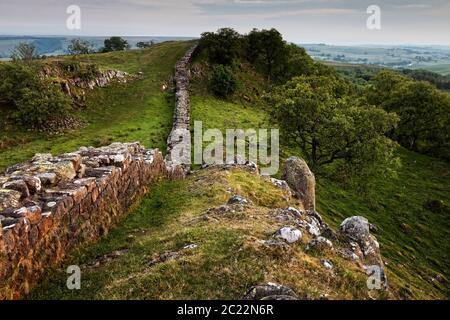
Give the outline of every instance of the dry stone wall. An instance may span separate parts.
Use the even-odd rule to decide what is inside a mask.
[[[36,155],[32,160],[10,167],[4,174],[0,175],[0,225],[0,298],[17,298],[28,292],[30,288],[40,277],[47,267],[61,261],[69,251],[83,244],[90,243],[106,233],[112,224],[142,195],[147,192],[151,182],[160,177],[170,177],[175,171],[167,170],[162,154],[157,150],[147,150],[138,143],[115,143],[109,146],[100,148],[81,148],[76,152],[53,157],[49,154]]]
[[[166,159],[169,165],[180,166],[183,168],[184,173],[188,173],[190,170],[191,145],[190,122],[189,86],[189,79],[190,75],[189,68],[189,64],[197,48],[196,46],[189,50],[183,58],[176,64],[174,80],[175,84],[175,98],[176,98],[172,129],[167,140],[167,146],[168,146]]]
[[[173,129],[168,139],[168,154],[166,160],[157,149],[146,149],[138,143],[114,143],[109,146],[98,148],[81,147],[78,151],[57,156],[49,154],[37,154],[32,160],[12,166],[0,175],[0,299],[16,299],[28,293],[31,287],[37,283],[47,268],[60,262],[72,250],[83,245],[93,242],[106,233],[118,218],[126,213],[132,204],[147,192],[152,181],[161,178],[179,179],[185,177],[189,170],[188,162],[173,162],[172,151],[179,145],[190,150],[190,145],[178,138],[179,130],[190,138],[189,125],[189,76],[188,65],[195,50],[193,47],[177,64],[175,76],[176,96]],[[121,75],[108,75],[109,80]],[[102,86],[103,82],[86,86],[96,85]]]

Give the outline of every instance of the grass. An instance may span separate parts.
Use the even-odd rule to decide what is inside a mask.
[[[291,286],[301,297],[318,298],[323,292],[334,298],[361,299],[369,298],[365,286],[365,274],[334,255],[329,255],[336,267],[333,273],[320,266],[320,257],[307,255],[304,250],[308,237],[286,249],[270,248],[256,244],[256,239],[268,239],[282,224],[276,222],[267,210],[273,207],[283,207],[297,204],[285,202],[281,191],[268,182],[251,173],[239,170],[226,171],[218,169],[210,169],[196,172],[186,180],[173,182],[163,181],[155,185],[152,191],[130,215],[102,241],[71,256],[64,265],[51,271],[43,282],[26,299],[240,299],[253,285],[269,281],[282,283]],[[67,290],[66,285],[67,274],[64,269],[71,264],[86,265],[111,252],[127,249],[124,255],[96,266],[82,269],[81,290]],[[206,219],[202,218],[208,208],[224,204],[235,192],[253,201],[255,206],[242,212],[216,215]],[[179,258],[149,266],[149,262],[163,252],[173,252],[182,250],[182,254]],[[183,247],[193,244],[198,246],[193,249],[183,251]]]
[[[95,63],[103,69],[116,69],[132,73],[143,72],[143,78],[126,84],[115,83],[105,88],[97,88],[87,93],[87,108],[75,112],[88,124],[84,128],[56,136],[52,136],[24,130],[5,120],[7,113],[2,110],[0,117],[0,122],[4,124],[0,129],[0,135],[3,147],[0,151],[0,171],[11,165],[28,159],[36,153],[49,153],[58,154],[75,150],[81,146],[98,146],[117,141],[139,141],[147,147],[158,148],[165,151],[166,139],[171,127],[173,108],[173,99],[170,92],[162,92],[161,87],[162,83],[170,79],[176,61],[194,44],[190,42],[166,42],[145,50],[138,50],[81,56],[77,57],[76,61]],[[74,57],[57,57],[50,60],[72,59]]]
[[[398,172],[398,177],[388,180],[378,180],[369,199],[328,180],[321,180],[318,189],[318,195],[319,209],[332,226],[337,227],[343,219],[350,215],[363,215],[378,227],[376,235],[381,245],[382,253],[388,265],[390,280],[397,285],[403,293],[412,290],[414,298],[448,298],[450,294],[449,290],[450,268],[450,246],[447,240],[450,235],[450,223],[448,212],[434,213],[424,207],[429,200],[442,200],[448,207],[450,203],[449,182],[449,167],[448,163],[399,148],[398,155],[402,162],[402,167]]]
[[[43,283],[26,298],[33,299],[227,299],[240,298],[250,286],[263,281],[273,281],[292,286],[303,297],[317,297],[324,292],[335,298],[367,298],[364,274],[334,256],[326,256],[336,265],[336,277],[332,277],[319,266],[319,257],[304,254],[304,242],[284,254],[254,246],[255,239],[268,238],[279,227],[266,218],[268,207],[287,206],[276,189],[266,182],[245,172],[199,171],[184,181],[159,182],[137,208],[106,237],[97,244],[73,253],[62,266],[52,269]],[[317,195],[319,212],[331,226],[336,227],[348,216],[364,215],[379,228],[375,233],[380,242],[382,255],[387,264],[387,276],[396,297],[414,299],[449,299],[449,213],[433,213],[423,206],[430,200],[440,200],[450,206],[449,178],[449,164],[436,159],[399,149],[398,154],[403,164],[396,179],[380,179],[375,183],[371,199],[350,188],[323,178],[318,180]],[[119,69],[135,72],[140,70],[140,61],[146,61],[142,66],[146,78],[139,82],[94,91],[89,99],[98,103],[90,106],[86,116],[91,124],[80,132],[53,138],[32,137],[31,133],[25,133],[31,141],[0,153],[2,166],[26,158],[36,150],[57,152],[69,151],[82,144],[102,144],[112,139],[139,140],[150,146],[162,146],[169,129],[172,106],[168,96],[159,90],[160,83],[170,75],[174,62],[189,46],[185,43],[170,43],[142,52],[127,52],[133,59],[109,55],[104,61],[100,55],[91,56],[106,67],[116,65]],[[192,121],[201,120],[205,128],[267,128],[269,123],[266,111],[257,101],[266,85],[245,67],[236,73],[243,84],[236,95],[228,101],[222,101],[208,94],[203,80],[194,80],[192,87]],[[231,194],[228,189],[254,200],[256,207],[251,212],[191,223],[203,215],[208,208],[223,204]],[[81,291],[67,291],[65,267],[72,264],[85,265],[115,251],[125,249],[126,253],[104,264],[83,269]],[[198,244],[197,248],[187,251],[180,258],[149,267],[148,263],[162,252],[179,250],[189,244]],[[250,102],[242,98],[249,86],[257,89]]]
[[[357,191],[328,179],[322,178],[318,181],[317,193],[318,209],[328,223],[336,229],[347,216],[364,215],[379,228],[376,234],[380,242],[382,254],[387,263],[389,281],[400,297],[412,299],[448,299],[450,295],[450,246],[448,241],[450,226],[448,213],[435,213],[425,208],[425,204],[431,200],[443,201],[445,206],[450,207],[450,189],[449,164],[440,160],[399,148],[398,152],[402,165],[396,178],[388,180],[381,178],[376,181],[370,197],[362,195]],[[192,100],[192,120],[201,120],[210,127],[216,127],[222,130],[226,128],[267,127],[267,116],[264,108],[245,105],[238,102],[229,102],[221,101],[201,91],[195,91]],[[285,149],[282,153],[283,158],[293,155],[301,155],[293,151],[288,154]]]

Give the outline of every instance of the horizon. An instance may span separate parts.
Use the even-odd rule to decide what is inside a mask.
[[[100,35],[62,34],[0,34],[0,37],[37,37],[35,38],[44,37],[52,37],[56,38],[60,37],[65,38],[106,38],[114,36],[118,36],[126,38],[178,38],[182,39],[191,40],[200,39],[201,35],[194,36],[178,35],[136,35],[114,34]],[[450,43],[437,44],[427,43],[381,43],[383,42],[375,43],[337,43],[316,41],[314,42],[295,42],[287,41],[290,43],[301,45],[317,45],[340,46],[363,47],[371,47],[369,46],[378,47],[384,46],[395,47],[404,47],[408,46],[421,47],[450,47]]]
[[[42,36],[50,36],[56,34],[64,36],[95,36],[157,34],[167,37],[199,37],[202,31],[215,31],[222,26],[228,26],[242,33],[247,33],[254,27],[261,29],[277,28],[287,41],[294,43],[325,43],[335,45],[351,45],[372,44],[395,45],[399,44],[420,45],[450,45],[450,20],[448,16],[450,9],[450,2],[445,0],[431,0],[426,2],[397,0],[360,1],[324,0],[319,1],[305,0],[167,0],[105,0],[81,0],[75,1],[37,0],[30,4],[25,0],[17,0],[12,3],[0,0],[0,29],[4,34],[17,35],[35,34]],[[66,25],[68,7],[75,4],[81,9],[81,30],[69,30]],[[367,11],[372,4],[380,7],[380,29],[370,31],[366,23],[371,14]],[[182,29],[185,36],[178,35]]]

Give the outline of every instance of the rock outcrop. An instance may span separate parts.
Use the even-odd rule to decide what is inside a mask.
[[[171,168],[167,168],[162,155],[158,150],[147,150],[138,143],[115,143],[109,146],[95,149],[82,147],[78,151],[54,157],[49,154],[36,155],[32,160],[9,167],[0,178],[0,298],[17,298],[29,291],[30,287],[36,283],[46,268],[61,261],[68,252],[84,244],[92,242],[107,232],[113,223],[142,195],[148,191],[150,183],[156,178],[178,176]]]
[[[315,210],[315,184],[316,184],[314,175],[309,168],[307,164],[303,159],[296,157],[291,157],[286,160],[284,171],[284,179],[294,192],[297,197],[302,200],[303,203],[306,210]]]
[[[268,283],[266,284],[262,284],[252,287],[245,295],[243,299],[246,300],[297,300],[299,299],[296,293],[290,288],[286,286],[278,284],[272,283]]]

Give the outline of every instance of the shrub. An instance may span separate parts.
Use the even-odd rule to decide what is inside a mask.
[[[0,64],[0,76],[3,80],[0,85],[0,101],[3,101],[12,106],[14,111],[13,115],[17,122],[29,128],[38,128],[44,124],[48,119],[53,119],[67,115],[72,105],[72,100],[62,92],[60,86],[47,79],[40,79],[37,75],[37,73],[33,66],[27,65],[20,63],[8,63],[4,64]]]
[[[20,123],[30,128],[38,128],[45,124],[45,122],[51,119],[56,119],[64,116],[68,114],[71,107],[71,99],[63,93],[58,85],[54,84],[47,80],[43,80],[34,88],[25,88],[23,89],[19,98],[16,102],[17,111],[14,114],[14,118]]]
[[[231,95],[236,91],[238,82],[236,78],[232,72],[230,68],[222,65],[216,66],[212,74],[210,80],[210,85],[212,92],[216,95],[220,97],[225,98]]]

